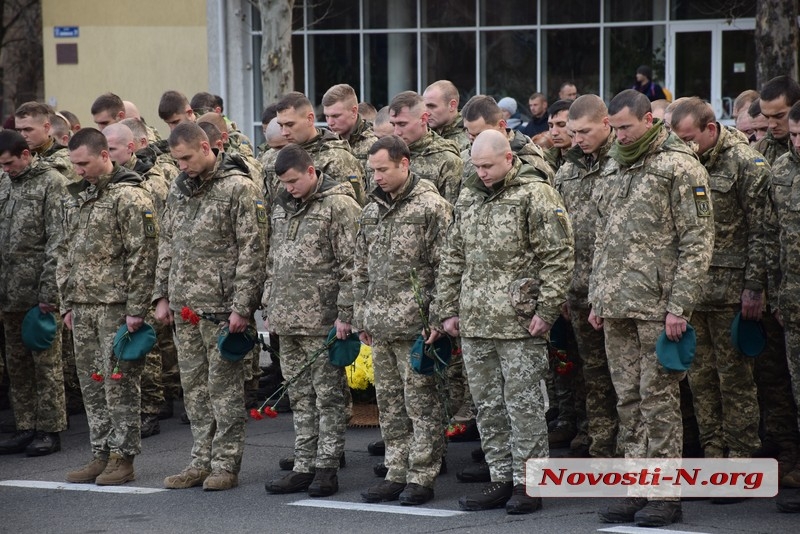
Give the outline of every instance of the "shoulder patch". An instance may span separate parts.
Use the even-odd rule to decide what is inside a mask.
[[[154,214],[152,210],[144,210],[142,213],[144,233],[145,237],[151,238],[155,238],[157,235],[155,222],[155,218]]]
[[[707,192],[705,186],[695,186],[693,189],[695,203],[698,217],[711,217],[711,209]]]
[[[262,200],[256,200],[255,203],[256,208],[257,222],[260,224],[267,224],[267,216],[266,209]]]
[[[766,164],[765,160],[761,157],[757,157],[752,161],[758,166],[763,166]]]

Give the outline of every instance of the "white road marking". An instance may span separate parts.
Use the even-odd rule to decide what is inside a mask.
[[[332,509],[364,511],[378,512],[409,515],[435,517],[450,517],[464,514],[465,512],[454,510],[437,509],[395,505],[359,503],[329,500],[320,500],[304,499],[287,504],[295,506],[300,506]]]
[[[647,527],[623,526],[616,526],[600,529],[598,529],[598,532],[612,533],[617,534],[693,534],[706,534],[696,531],[681,531]]]
[[[167,491],[166,489],[129,486],[100,486],[93,484],[75,484],[63,482],[37,481],[21,480],[5,480],[0,482],[0,486],[40,489],[47,489],[77,491],[86,491],[104,493],[139,494],[147,494]]]

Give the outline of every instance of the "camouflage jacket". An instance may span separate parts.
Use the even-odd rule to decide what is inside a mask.
[[[785,140],[779,140],[775,139],[769,130],[765,137],[760,140],[756,143],[754,148],[761,153],[770,165],[774,164],[779,157],[788,152],[790,143],[788,134]]]
[[[597,199],[598,220],[592,271],[589,284],[589,301],[598,317],[663,321],[667,312],[689,320],[707,273],[713,250],[714,233],[713,218],[707,173],[689,147],[673,134],[668,134],[659,123],[655,127],[663,129],[653,141],[649,150],[632,165],[626,167],[611,158],[602,171]]]
[[[80,182],[82,179],[75,171],[71,162],[68,149],[57,144],[51,139],[47,144],[36,151],[42,160],[64,176],[71,182]]]
[[[458,112],[454,120],[447,124],[435,130],[438,135],[447,140],[453,141],[457,145],[459,152],[470,148],[470,144],[469,139],[464,129],[463,118],[460,112]]]
[[[267,274],[261,306],[267,310],[270,330],[280,335],[325,336],[337,319],[346,323],[352,323],[352,296],[353,254],[358,220],[361,210],[350,187],[318,172],[318,189],[306,202],[296,200],[284,190],[278,197],[273,207],[270,244],[267,266]]]
[[[449,230],[437,281],[438,310],[441,318],[459,316],[461,335],[465,337],[516,339],[530,337],[527,328],[534,313],[551,325],[558,318],[571,279],[574,260],[573,238],[571,226],[559,195],[535,170],[515,156],[512,167],[503,180],[488,189],[475,174],[466,182],[455,207],[455,220]],[[510,297],[513,285],[523,279],[534,279],[539,287],[535,308],[522,326]]]
[[[350,183],[354,190],[356,198],[361,206],[365,200],[364,191],[364,172],[362,167],[351,151],[348,142],[343,140],[336,134],[328,130],[317,129],[317,136],[300,145],[311,157],[317,170],[343,183]],[[283,188],[274,172],[274,165],[271,171],[264,169],[264,183],[267,190],[272,190],[275,197]]]
[[[268,148],[261,153],[258,159],[262,167],[264,179],[264,192],[265,196],[268,200],[270,205],[272,204],[278,195],[283,189],[283,185],[279,181],[275,172],[275,163],[279,149]]]
[[[59,259],[57,279],[62,300],[62,311],[67,311],[75,304],[126,304],[126,315],[144,317],[150,305],[158,247],[158,222],[150,195],[142,186],[142,177],[115,164],[111,174],[101,177],[95,186],[84,180],[67,186],[69,194],[65,207],[68,249]]]
[[[761,292],[764,288],[766,275],[764,226],[770,176],[770,167],[759,153],[749,146],[747,139],[743,134],[731,127],[721,127],[717,145],[699,157],[709,175],[715,232],[714,247],[708,276],[697,301],[696,310],[711,311],[739,304],[743,288]]]
[[[516,130],[506,129],[506,133],[513,153],[526,163],[535,169],[539,175],[547,179],[548,183],[552,184],[554,176],[553,168],[546,159],[545,154],[541,148],[530,140],[527,136]],[[470,149],[469,148],[461,152],[462,159],[464,162],[463,183],[475,173],[475,168],[471,161]]]
[[[154,161],[139,159],[134,153],[124,167],[137,173],[144,179],[142,186],[150,193],[159,221],[162,220],[165,209],[166,199],[168,195],[170,186],[160,167],[154,165]]]
[[[421,178],[431,181],[436,187],[442,197],[452,204],[457,200],[461,185],[461,180],[463,172],[463,162],[460,157],[457,147],[452,141],[447,141],[431,130],[427,134],[408,146],[411,153],[410,170]]]
[[[224,313],[233,311],[244,317],[251,317],[259,304],[266,272],[268,218],[264,200],[258,187],[247,174],[248,170],[242,159],[220,152],[215,167],[208,179],[191,178],[183,172],[173,183],[167,201],[159,250],[154,301],[164,297],[169,298],[171,310],[181,310],[185,305],[198,313]]]
[[[0,177],[0,311],[24,311],[41,302],[55,304],[59,301],[56,280],[56,268],[60,243],[63,233],[63,202],[68,180],[34,155],[30,166],[14,178],[4,173]]]
[[[359,113],[356,125],[348,137],[347,141],[354,155],[361,165],[364,172],[364,177],[365,191],[369,191],[373,190],[375,186],[372,169],[368,165],[368,151],[379,138],[373,132],[371,124],[363,119]]]
[[[800,265],[797,260],[800,249],[800,156],[792,145],[789,152],[778,158],[773,166],[770,191],[772,214],[768,219],[767,235],[772,237],[768,242],[768,263],[771,273],[770,279],[779,290],[770,292],[770,305],[781,310],[785,319],[796,321],[800,314]]]
[[[356,241],[353,287],[355,328],[367,331],[379,340],[414,339],[422,330],[420,311],[413,292],[410,275],[415,269],[423,292],[424,310],[434,324],[437,320],[435,311],[431,305],[435,279],[447,228],[452,220],[452,206],[441,197],[432,183],[411,173],[401,193],[393,201],[378,187],[370,195],[371,202],[363,209]]]
[[[135,153],[139,159],[152,159],[154,163],[160,170],[169,183],[172,183],[180,173],[177,163],[171,155],[167,140],[160,140]]]
[[[574,233],[575,263],[571,285],[568,294],[570,306],[587,308],[588,289],[595,243],[595,232],[597,220],[597,213],[594,196],[600,188],[601,170],[608,158],[608,152],[616,137],[611,133],[608,138],[606,144],[601,147],[597,159],[589,161],[579,146],[574,146],[567,152],[564,163],[555,174],[555,188],[561,195],[569,216]]]
[[[565,156],[561,148],[553,147],[543,151],[545,159],[550,166],[557,172],[560,168],[566,161]]]
[[[229,146],[224,149],[227,151],[239,153],[249,158],[254,158],[253,145],[249,138],[239,130],[235,123],[224,117],[225,120],[228,127],[228,144]]]

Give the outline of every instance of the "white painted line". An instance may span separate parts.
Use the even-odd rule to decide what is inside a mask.
[[[646,527],[624,526],[616,526],[600,529],[598,529],[598,532],[612,533],[617,534],[655,534],[653,533],[662,534],[706,534],[696,531],[684,531],[670,530],[658,528]]]
[[[86,491],[104,493],[133,494],[148,494],[166,491],[166,489],[129,486],[99,486],[92,484],[75,484],[63,482],[37,481],[21,480],[5,480],[0,482],[0,486],[40,489],[47,489],[77,491]]]
[[[464,514],[465,512],[454,510],[437,509],[395,505],[359,503],[329,500],[322,500],[304,499],[287,504],[295,506],[313,507],[331,509],[363,511],[378,512],[409,515],[435,517],[450,517]]]

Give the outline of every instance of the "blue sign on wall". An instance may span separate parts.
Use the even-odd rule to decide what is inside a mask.
[[[54,38],[75,38],[79,37],[79,26],[54,26]]]

